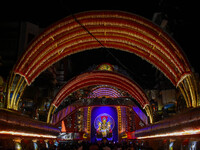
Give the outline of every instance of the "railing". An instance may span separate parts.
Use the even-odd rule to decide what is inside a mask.
[[[193,147],[197,147],[200,143],[200,109],[198,108],[192,108],[194,109],[189,109],[185,112],[176,115],[172,117],[153,124],[141,129],[135,131],[135,135],[137,139],[137,141],[142,144],[140,145],[144,145],[147,143],[154,149],[160,149],[158,148],[167,149],[178,147],[179,147],[180,150],[190,149],[193,145]]]
[[[60,133],[60,130],[57,128],[51,125],[40,121],[34,120],[28,117],[23,115],[20,113],[16,111],[12,111],[4,109],[0,109],[0,135],[4,135],[8,136],[12,138],[12,136],[22,137],[32,137],[52,139],[56,139],[58,134]]]

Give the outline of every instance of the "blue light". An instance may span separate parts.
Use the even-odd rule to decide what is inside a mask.
[[[33,142],[34,146],[34,150],[38,150],[38,146],[36,142]]]
[[[111,116],[113,119],[115,123],[115,125],[112,131],[113,135],[112,139],[108,139],[108,140],[112,140],[116,142],[118,139],[118,122],[117,111],[115,107],[105,106],[101,106],[103,107],[95,107],[92,109],[91,116],[91,142],[94,143],[96,142],[96,138],[95,133],[96,135],[96,130],[94,126],[94,124],[95,118],[101,114],[104,114],[105,113]]]

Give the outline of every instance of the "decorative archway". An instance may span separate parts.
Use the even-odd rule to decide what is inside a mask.
[[[12,109],[17,109],[19,100],[26,86],[31,84],[37,76],[51,65],[65,57],[72,54],[87,50],[90,50],[100,48],[112,48],[133,53],[144,59],[159,69],[175,86],[179,88],[186,101],[187,107],[196,107],[198,104],[198,95],[196,83],[189,64],[186,58],[179,47],[172,38],[158,27],[148,20],[130,13],[119,11],[90,11],[86,12],[80,13],[64,18],[51,26],[37,38],[35,40],[29,47],[18,61],[11,73],[7,88],[7,108]],[[11,93],[13,93],[11,97]]]
[[[146,110],[146,112],[150,119],[151,124],[152,122],[152,115],[151,110],[149,105],[149,101],[144,91],[132,80],[122,75],[114,72],[106,71],[94,71],[92,72],[84,73],[74,78],[65,84],[58,92],[53,100],[52,104],[51,104],[48,116],[47,122],[49,122],[51,116],[54,111],[68,95],[74,92],[79,89],[89,86],[96,85],[107,85],[115,87],[128,93],[139,103],[142,108]]]

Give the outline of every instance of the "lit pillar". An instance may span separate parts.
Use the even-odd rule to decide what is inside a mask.
[[[148,117],[149,117],[150,123],[153,123],[153,116],[151,108],[151,106],[147,105],[146,105],[144,109],[145,109]]]
[[[49,144],[48,141],[50,140],[44,140],[45,144],[45,148],[49,149],[47,148],[49,148]]]
[[[87,138],[90,138],[91,124],[91,107],[88,107],[87,120]]]
[[[13,140],[15,144],[15,150],[21,150],[22,148],[21,144],[21,140],[22,139],[18,138]]]
[[[54,144],[57,148],[59,144],[60,143],[56,140],[54,140]]]
[[[35,140],[32,140],[34,148],[34,150],[38,150],[38,148],[37,139],[33,139]]]
[[[121,110],[120,106],[115,107],[117,108],[118,120],[118,135],[121,135],[122,126],[121,119]],[[118,140],[120,141],[121,139],[122,138],[118,136]]]
[[[49,109],[49,110],[47,118],[47,123],[50,123],[51,119],[52,116],[57,107],[55,105],[51,105]]]

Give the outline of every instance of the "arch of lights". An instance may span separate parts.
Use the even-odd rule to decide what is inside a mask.
[[[110,86],[104,85],[100,86],[98,86],[92,89],[87,98],[100,98],[104,97],[109,98],[116,98],[123,97],[123,94],[119,91],[116,89]]]
[[[105,85],[112,86],[126,92],[132,96],[140,105],[146,112],[149,117],[151,122],[153,121],[152,119],[152,115],[149,103],[149,101],[144,91],[132,80],[128,78],[123,75],[113,72],[107,71],[92,71],[94,72],[90,72],[84,73],[74,78],[65,84],[57,93],[51,104],[50,109],[48,116],[48,123],[50,120],[51,116],[54,112],[55,110],[62,102],[68,95],[74,92],[79,89],[90,86],[97,85]]]
[[[40,73],[56,62],[69,55],[83,51],[101,48],[112,48],[136,54],[156,67],[173,83],[173,85],[179,88],[185,100],[188,107],[197,107],[198,103],[198,95],[196,83],[189,64],[180,47],[176,44],[174,40],[160,28],[148,20],[139,16],[130,13],[119,11],[91,11],[87,12],[84,12],[69,16],[55,23],[45,30],[40,36],[35,39],[25,52],[19,59],[12,71],[7,86],[7,109],[18,109],[18,103],[27,85],[30,85]]]

